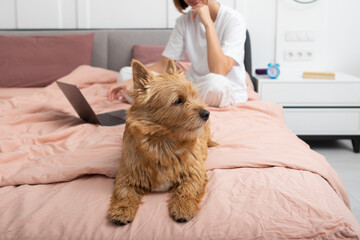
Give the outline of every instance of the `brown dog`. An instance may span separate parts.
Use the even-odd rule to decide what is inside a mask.
[[[134,101],[128,112],[124,134],[120,165],[117,175],[108,213],[110,219],[114,224],[124,225],[132,221],[138,209],[142,197],[146,192],[170,190],[173,194],[169,202],[169,213],[177,222],[187,222],[199,211],[199,205],[204,194],[207,181],[207,177],[204,162],[207,156],[207,147],[218,145],[210,139],[210,132],[208,119],[210,114],[205,105],[199,98],[197,90],[185,78],[184,74],[178,74],[173,59],[168,62],[165,74],[154,75],[139,62],[135,60],[132,61],[134,89],[130,94]]]

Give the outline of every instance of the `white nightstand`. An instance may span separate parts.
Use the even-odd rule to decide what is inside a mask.
[[[262,100],[275,102],[283,106],[285,122],[290,129],[302,139],[313,139],[326,138],[341,139],[343,138],[352,140],[354,152],[359,152],[360,140],[360,78],[339,72],[336,73],[335,80],[311,79],[302,79],[302,73],[282,73],[278,78],[274,80],[262,75],[256,75],[258,92]]]

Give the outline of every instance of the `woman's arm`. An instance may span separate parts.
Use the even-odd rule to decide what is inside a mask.
[[[193,17],[194,19],[198,13],[201,21],[204,25],[206,30],[207,50],[207,55],[208,65],[210,72],[223,75],[227,75],[231,70],[235,64],[235,60],[232,58],[224,55],[217,35],[213,20],[211,18],[208,6],[206,5],[200,5],[194,9]]]
[[[212,21],[210,25],[205,25],[206,33],[207,45],[208,63],[210,72],[220,74],[225,76],[230,72],[233,67],[236,61],[232,58],[224,55],[223,50],[222,52],[221,46],[213,23]]]

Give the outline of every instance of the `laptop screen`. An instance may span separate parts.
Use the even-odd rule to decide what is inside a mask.
[[[79,88],[75,85],[62,82],[58,81],[56,81],[58,85],[64,94],[75,110],[81,119],[82,119],[87,122],[95,124],[101,124],[98,119],[95,113],[81,92]]]

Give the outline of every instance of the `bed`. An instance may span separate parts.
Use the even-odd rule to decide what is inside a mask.
[[[250,75],[248,85],[249,102],[221,109],[210,108],[212,137],[220,145],[209,149],[206,167],[209,180],[200,212],[188,223],[178,223],[172,220],[167,209],[168,193],[151,193],[145,196],[133,222],[125,226],[112,225],[106,216],[119,162],[124,125],[109,127],[87,124],[80,119],[57,86],[53,81],[58,79],[78,86],[96,113],[129,108],[129,104],[118,101],[107,102],[106,93],[110,85],[117,81],[118,72],[121,67],[129,65],[135,45],[148,47],[166,44],[171,29],[117,29],[99,30],[0,30],[0,76],[0,194],[0,239],[253,239],[360,239],[360,226],[352,214],[348,196],[340,178],[323,156],[315,152],[285,126],[282,107],[274,103],[261,101],[254,89]],[[60,57],[58,63],[53,59],[70,49],[66,45],[67,39],[55,42],[58,53],[54,55],[45,50],[46,62],[34,63],[29,57],[25,63],[17,59],[10,61],[9,55],[4,54],[14,40],[13,36],[61,36],[87,35],[87,45],[81,41],[69,51],[75,55],[69,60]],[[10,53],[16,52],[20,55],[38,56],[37,47],[45,44],[40,40],[29,39],[34,53],[27,53],[28,45],[16,45]],[[51,79],[28,86],[24,80],[31,75],[30,79],[50,71]],[[251,76],[251,51],[249,36],[245,45],[245,66]],[[69,62],[78,57],[85,57],[76,65],[72,66]],[[85,52],[78,52],[83,47],[91,50],[90,58]],[[10,70],[15,62],[25,67]],[[54,73],[64,65],[68,65],[64,72]],[[147,54],[149,62],[157,54]],[[34,67],[26,70],[28,64]]]

